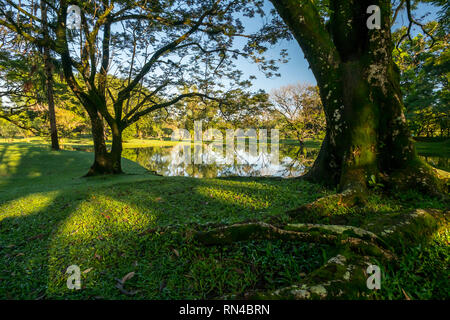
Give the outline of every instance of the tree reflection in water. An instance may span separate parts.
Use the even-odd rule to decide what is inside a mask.
[[[189,156],[189,145],[179,145],[175,147],[154,147],[130,149],[124,149],[123,156],[137,162],[149,170],[165,176],[187,176],[201,178],[209,178],[231,176],[261,176],[294,177],[301,175],[307,168],[311,166],[319,150],[315,148],[308,149],[290,145],[280,145],[279,152],[279,160],[273,159],[276,155],[271,153],[271,150],[259,150],[255,153],[236,146],[231,153],[226,154],[225,147],[221,148],[216,145],[209,145],[204,144],[201,156],[202,164],[194,164],[193,161],[184,161],[185,157],[194,159],[194,148],[191,144]]]
[[[213,144],[203,144],[203,151],[201,155],[202,164],[184,163],[185,157],[189,157],[189,145],[180,145],[176,147],[169,146],[165,147],[125,148],[123,152],[123,156],[142,165],[149,170],[165,176],[187,176],[201,178],[208,178],[232,176],[251,176],[255,177],[262,176],[291,177],[301,176],[312,165],[319,152],[319,148],[301,148],[300,146],[279,144],[279,159],[278,163],[271,161],[271,152],[258,150],[257,154],[251,155],[247,150],[243,150],[236,147],[231,151],[232,161],[228,160],[224,146],[218,147]],[[450,171],[450,162],[448,157],[431,156],[424,154],[419,154],[421,158],[431,165],[442,170]],[[64,149],[92,152],[92,147],[75,148],[65,144]],[[190,157],[194,159],[194,146],[190,145]]]

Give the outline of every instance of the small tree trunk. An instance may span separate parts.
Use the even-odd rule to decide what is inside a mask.
[[[304,145],[304,141],[302,137],[300,132],[296,130],[296,133],[297,139],[302,150],[303,150]]]
[[[122,143],[122,132],[116,124],[112,129],[113,137],[111,152],[108,152],[105,141],[104,124],[102,118],[97,114],[91,115],[92,133],[94,144],[94,151],[95,157],[94,162],[91,167],[86,176],[91,176],[107,174],[118,174],[122,173],[121,163]]]
[[[58,138],[58,134],[56,122],[56,118],[54,102],[54,98],[52,73],[52,69],[51,64],[49,60],[49,49],[44,47],[44,55],[46,74],[46,78],[47,96],[49,112],[50,127],[52,148],[54,150],[60,150]]]
[[[49,112],[50,127],[51,135],[52,150],[60,150],[58,139],[58,135],[56,123],[55,107],[54,102],[53,80],[53,76],[52,65],[50,59],[51,58],[50,53],[48,46],[44,46],[43,51],[43,57],[45,68],[45,77],[46,89]],[[47,12],[47,7],[45,1],[41,1],[41,7],[44,39],[48,39],[49,35],[48,35]]]
[[[122,144],[123,143],[122,138],[122,131],[119,127],[119,126],[115,124],[112,129],[112,135],[113,139],[112,142],[112,146],[110,156],[111,154],[111,160],[113,169],[113,173],[123,173],[121,165]]]

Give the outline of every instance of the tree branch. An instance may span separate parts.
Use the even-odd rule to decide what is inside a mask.
[[[221,1],[218,0],[213,6],[210,10],[206,11],[192,27],[185,33],[179,37],[168,44],[164,46],[155,52],[147,63],[143,67],[139,73],[127,87],[120,91],[118,95],[118,101],[123,101],[130,97],[129,96],[131,92],[140,81],[150,70],[153,64],[163,55],[174,50],[177,46],[188,38],[192,34],[196,32],[201,25],[204,19],[209,15],[213,14],[215,10],[217,4]]]
[[[219,101],[221,100],[201,93],[185,93],[187,94],[182,94],[171,100],[163,103],[155,104],[152,106],[146,109],[136,113],[128,120],[124,122],[124,127],[126,127],[137,121],[143,116],[151,112],[159,109],[168,107],[172,105],[185,98],[194,97],[199,97],[206,98],[212,100]]]
[[[429,48],[433,47],[436,41],[432,34],[426,30],[424,25],[416,21],[413,16],[412,11],[411,0],[403,0],[406,1],[406,9],[409,22],[407,30],[407,32],[401,37],[396,46],[397,50],[399,49],[399,46],[407,36],[411,42],[412,41],[411,34],[412,27],[414,24],[420,27],[423,32],[432,40],[432,43]]]
[[[276,9],[289,28],[300,45],[304,53],[319,84],[327,84],[330,71],[327,67],[335,68],[340,60],[339,54],[321,18],[317,8],[312,0],[299,1],[295,0],[271,0]]]

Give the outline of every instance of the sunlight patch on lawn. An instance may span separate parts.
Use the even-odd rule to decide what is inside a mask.
[[[231,190],[225,190],[215,186],[211,187],[205,187],[200,186],[196,190],[200,195],[211,198],[217,201],[220,201],[224,203],[239,205],[243,207],[254,209],[266,209],[270,206],[270,202],[267,195],[264,197],[255,197],[250,194],[242,192]]]
[[[0,169],[0,177],[7,177],[15,174],[20,163],[21,155],[22,157],[20,148],[16,146],[4,145],[0,145],[0,152],[1,156]]]
[[[70,265],[76,265],[81,268],[83,284],[90,289],[99,290],[99,283],[104,282],[106,273],[116,277],[123,277],[122,272],[110,274],[118,264],[131,267],[136,258],[136,250],[142,248],[142,232],[155,226],[156,216],[149,210],[145,210],[102,194],[91,194],[88,198],[77,206],[66,220],[61,224],[53,237],[49,246],[48,263],[49,280],[48,285],[48,293],[56,296],[66,294],[70,292],[66,287],[67,276],[65,272]],[[114,284],[115,280],[113,278],[109,280],[112,292],[115,292]],[[133,257],[134,261],[128,262],[129,256]]]
[[[72,241],[81,242],[102,238],[106,239],[115,234],[134,232],[141,232],[154,225],[156,216],[150,213],[150,210],[143,211],[142,209],[117,200],[104,195],[95,194],[78,206],[71,215],[60,227],[58,231],[58,236],[67,237],[73,237]]]
[[[54,192],[38,193],[33,194],[23,197],[18,198],[14,200],[1,204],[0,205],[0,221],[6,218],[10,218],[17,217],[26,216],[43,210],[50,206],[59,194],[61,192],[55,191]]]

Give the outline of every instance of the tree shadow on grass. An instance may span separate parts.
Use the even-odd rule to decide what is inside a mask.
[[[0,144],[0,153],[2,153],[2,165],[5,169],[0,169],[0,202],[24,196],[38,192],[45,192],[76,188],[98,187],[107,184],[113,184],[118,182],[133,181],[155,178],[147,173],[146,169],[131,161],[123,158],[123,166],[129,174],[118,175],[111,177],[102,176],[87,178],[83,178],[93,160],[93,153],[88,153],[62,150],[57,152],[49,150],[49,147],[38,145],[32,145],[23,143],[11,145],[5,144]],[[5,155],[14,153],[14,159],[7,159]]]
[[[317,267],[332,256],[333,248],[302,243],[273,243],[268,241],[240,243],[225,247],[201,247],[189,240],[189,232],[203,224],[228,224],[248,220],[262,220],[274,216],[281,216],[288,210],[306,202],[298,193],[311,188],[306,184],[291,180],[279,185],[270,180],[257,179],[242,183],[242,179],[196,179],[177,177],[169,178],[144,176],[147,181],[129,180],[128,176],[81,179],[83,184],[71,182],[75,165],[85,170],[90,162],[82,159],[78,153],[61,155],[60,167],[50,168],[33,163],[38,153],[21,150],[24,154],[4,185],[13,188],[19,178],[17,193],[4,197],[0,204],[0,213],[4,213],[0,225],[0,297],[11,299],[91,299],[96,298],[119,299],[154,299],[209,298],[256,289],[274,289],[300,281],[304,275]],[[82,271],[82,290],[70,291],[66,285],[68,275],[64,273],[69,265],[78,265]],[[118,280],[132,271],[136,274],[123,286],[134,295],[127,296],[116,288]],[[60,180],[53,182],[41,179],[50,169]],[[39,181],[47,185],[37,185]]]
[[[272,286],[265,277],[272,272],[281,274],[286,271],[284,265],[278,267],[276,262],[283,258],[291,267],[292,275],[284,275],[286,283],[298,277],[322,262],[320,250],[306,247],[294,256],[290,251],[305,244],[285,247],[287,254],[269,256],[273,248],[268,243],[249,249],[248,244],[239,244],[229,252],[222,252],[220,248],[210,248],[198,247],[187,240],[188,225],[210,223],[228,223],[251,219],[261,219],[271,214],[282,214],[286,206],[297,205],[298,190],[285,187],[286,203],[274,201],[272,189],[267,185],[255,182],[244,185],[226,181],[217,180],[217,186],[212,189],[210,181],[185,178],[171,178],[153,177],[147,181],[129,181],[106,179],[109,184],[90,180],[83,185],[77,184],[61,187],[60,183],[69,181],[67,175],[59,178],[58,183],[49,183],[45,186],[27,185],[45,181],[40,177],[74,171],[73,165],[85,169],[85,160],[80,159],[78,154],[50,155],[62,159],[57,169],[39,165],[48,155],[35,159],[40,154],[34,150],[20,150],[22,157],[17,164],[14,172],[3,185],[12,188],[18,179],[23,179],[16,190],[3,197],[0,209],[4,217],[0,222],[0,297],[11,299],[64,298],[147,298],[155,299],[176,298],[202,298],[250,289],[265,279],[265,285]],[[72,264],[79,265],[83,272],[82,277],[83,289],[78,291],[67,290],[65,269]],[[116,288],[117,279],[132,271],[137,274],[126,284],[139,293],[131,297],[126,296]],[[164,227],[176,225],[176,232]],[[248,260],[256,254],[257,258],[253,263]]]

